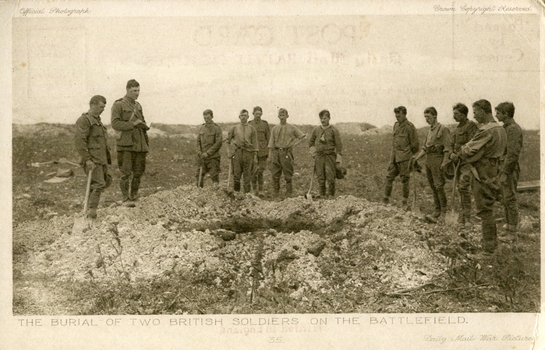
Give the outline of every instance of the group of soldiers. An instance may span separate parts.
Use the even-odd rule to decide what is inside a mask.
[[[522,130],[514,120],[515,106],[510,102],[503,102],[495,107],[497,122],[493,117],[491,103],[485,99],[474,102],[472,106],[475,122],[468,119],[469,108],[460,102],[453,106],[453,117],[458,124],[453,133],[437,121],[437,110],[433,107],[429,107],[424,110],[424,117],[430,128],[425,138],[424,145],[420,147],[416,129],[412,123],[407,120],[407,109],[402,106],[393,109],[397,120],[393,130],[393,148],[387,175],[383,203],[389,203],[394,179],[399,175],[402,183],[402,205],[408,207],[410,173],[420,169],[417,161],[426,154],[425,168],[428,181],[433,194],[434,208],[433,217],[443,221],[447,211],[447,199],[444,188],[446,178],[452,168],[460,195],[461,211],[458,220],[461,225],[471,224],[471,206],[473,193],[477,214],[481,218],[483,246],[483,257],[489,256],[495,251],[498,241],[509,243],[516,239],[519,219],[516,197],[517,185],[520,173],[519,158],[523,142]],[[501,201],[504,207],[505,223],[504,230],[498,232],[492,206],[497,201]],[[498,122],[503,122],[503,128]]]
[[[458,220],[462,225],[471,222],[471,188],[473,192],[477,215],[481,218],[484,254],[494,253],[498,234],[493,213],[493,203],[501,199],[505,207],[506,229],[499,234],[500,241],[509,242],[516,238],[518,213],[515,194],[520,171],[518,160],[522,145],[522,131],[514,119],[514,105],[509,102],[500,103],[496,108],[496,115],[503,127],[493,118],[491,104],[486,100],[478,100],[472,106],[476,123],[468,119],[468,107],[460,103],[453,106],[453,117],[459,123],[452,135],[449,129],[437,122],[437,110],[433,107],[426,108],[423,115],[430,126],[422,148],[415,127],[407,118],[407,109],[402,106],[393,109],[397,120],[393,129],[393,146],[386,181],[383,203],[389,202],[395,177],[400,176],[402,184],[402,205],[408,209],[410,173],[419,167],[417,161],[426,154],[425,170],[433,195],[435,209],[432,216],[439,219],[444,218],[447,210],[447,199],[444,188],[446,176],[451,168],[455,169],[462,210]],[[262,196],[264,183],[263,173],[268,166],[271,173],[274,200],[280,200],[280,180],[283,174],[285,185],[285,197],[293,194],[292,178],[294,173],[292,148],[307,138],[295,125],[287,124],[288,111],[282,107],[278,111],[279,124],[270,129],[269,124],[262,119],[263,109],[257,105],[253,110],[253,120],[249,121],[249,112],[243,108],[239,115],[240,122],[230,129],[224,141],[221,127],[213,122],[213,111],[208,109],[203,112],[204,123],[199,129],[196,145],[198,164],[196,178],[197,186],[202,187],[204,176],[208,173],[213,183],[219,183],[221,147],[226,142],[230,171],[233,175],[233,189]],[[137,101],[140,91],[140,84],[132,78],[127,83],[125,96],[115,101],[111,109],[111,125],[115,132],[117,160],[121,175],[119,183],[124,206],[135,207],[141,178],[145,170],[147,154],[149,150],[148,126],[141,106]],[[112,179],[109,168],[111,157],[107,142],[107,130],[99,117],[105,108],[106,98],[97,94],[90,99],[90,109],[77,119],[75,143],[84,170],[91,178],[87,217],[96,218],[96,211],[102,191],[111,185]],[[309,150],[314,159],[313,175],[317,175],[320,197],[335,197],[335,181],[342,166],[343,145],[338,129],[330,124],[331,115],[327,109],[319,113],[320,125],[314,128],[308,141]]]
[[[293,164],[293,147],[305,139],[306,135],[293,125],[287,123],[288,111],[281,107],[278,112],[279,124],[270,129],[268,122],[260,118],[263,112],[261,107],[257,106],[253,110],[254,119],[248,122],[249,112],[243,108],[239,115],[240,123],[231,128],[225,140],[222,139],[222,131],[219,125],[213,123],[213,113],[209,108],[202,113],[205,123],[201,126],[197,138],[197,153],[199,168],[196,175],[198,186],[203,187],[203,177],[209,172],[212,182],[219,183],[220,161],[220,150],[224,141],[227,145],[227,154],[233,176],[233,191],[241,191],[241,180],[243,181],[242,188],[246,193],[253,191],[255,195],[262,196],[264,183],[263,173],[268,166],[272,175],[273,193],[274,200],[280,200],[280,181],[283,174],[285,182],[285,197],[291,196],[293,192],[292,179],[294,171]],[[309,149],[315,161],[314,170],[317,176],[319,186],[320,196],[335,196],[336,169],[342,166],[342,143],[338,129],[330,124],[330,111],[322,110],[319,114],[321,125],[314,128],[309,141]]]

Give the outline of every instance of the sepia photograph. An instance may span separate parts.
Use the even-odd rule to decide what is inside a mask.
[[[543,110],[542,34],[544,4],[539,0],[483,1],[476,5],[454,2],[237,0],[165,1],[58,1],[0,1],[2,52],[3,206],[1,318],[9,349],[40,348],[227,348],[516,349],[543,348],[545,341],[540,324],[542,304],[541,211],[541,117]]]

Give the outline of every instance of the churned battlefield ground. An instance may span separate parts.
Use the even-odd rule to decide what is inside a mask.
[[[73,125],[13,125],[13,310],[16,315],[156,314],[347,313],[486,312],[538,312],[540,299],[540,200],[538,191],[519,193],[521,235],[515,243],[500,245],[493,259],[481,261],[471,256],[480,249],[480,228],[478,219],[474,217],[472,226],[464,228],[427,222],[423,215],[432,212],[432,199],[425,175],[417,173],[412,177],[418,200],[409,212],[400,207],[400,182],[396,181],[391,205],[380,204],[391,147],[391,128],[374,129],[367,124],[339,125],[345,146],[344,159],[349,175],[337,183],[336,199],[318,199],[314,180],[313,199],[305,198],[312,173],[312,162],[306,142],[295,148],[294,196],[281,202],[271,202],[270,172],[266,171],[265,195],[261,198],[227,189],[226,149],[222,149],[221,177],[219,186],[213,186],[207,176],[204,189],[196,188],[195,138],[197,126],[157,125],[150,131],[150,151],[138,206],[130,208],[121,207],[115,151],[113,155],[114,184],[102,195],[97,218],[81,233],[72,232],[73,221],[82,210],[86,179],[82,169],[65,161],[79,161],[73,142]],[[524,149],[521,158],[521,181],[539,180],[539,131],[524,131]],[[73,170],[73,175],[61,182],[47,182],[61,170]],[[503,208],[498,203],[496,212],[500,229]],[[448,181],[446,187],[450,206],[452,182]],[[312,126],[300,126],[307,134]],[[422,140],[427,129],[421,129],[419,133]],[[225,133],[230,125],[221,125]]]

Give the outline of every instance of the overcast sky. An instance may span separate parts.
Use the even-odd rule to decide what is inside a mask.
[[[401,104],[408,108],[408,118],[418,126],[424,126],[423,110],[430,105],[438,109],[440,123],[452,123],[452,105],[461,101],[469,106],[478,99],[485,98],[494,106],[503,101],[512,101],[516,107],[516,120],[526,129],[539,129],[539,17],[535,15],[456,15],[287,16],[211,17],[39,18],[23,17],[13,18],[13,123],[44,122],[73,123],[81,113],[87,111],[90,97],[96,94],[104,95],[109,102],[102,118],[109,124],[111,103],[124,95],[126,81],[133,78],[141,83],[140,101],[148,122],[190,124],[203,123],[202,110],[213,109],[217,123],[237,121],[239,111],[259,105],[264,108],[264,119],[276,124],[278,107],[288,108],[291,124],[317,124],[320,109],[330,109],[333,122],[367,122],[377,126],[392,125],[395,120],[393,109]]]

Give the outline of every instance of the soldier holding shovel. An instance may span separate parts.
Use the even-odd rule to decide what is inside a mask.
[[[448,156],[451,158],[455,158],[455,154],[460,152],[462,146],[472,139],[478,129],[476,123],[468,119],[468,114],[469,110],[467,106],[461,103],[458,103],[453,106],[453,118],[459,123],[452,135],[452,153]],[[457,185],[460,196],[461,210],[461,215],[458,216],[458,223],[464,225],[470,223],[471,213],[471,186],[473,175],[472,176],[471,165],[466,161],[461,161],[458,166],[458,172],[454,175],[457,180]],[[452,198],[452,205],[454,208],[454,198]]]
[[[199,168],[196,175],[198,187],[203,187],[203,179],[206,174],[209,173],[213,183],[219,184],[220,162],[220,150],[222,146],[222,131],[218,124],[213,122],[213,111],[207,108],[203,113],[203,117],[205,121],[200,128],[197,138],[197,156]]]
[[[90,218],[96,218],[97,214],[96,210],[103,190],[111,185],[112,178],[109,172],[109,166],[111,163],[111,157],[107,141],[107,132],[106,127],[102,124],[100,116],[105,108],[106,100],[103,96],[97,95],[91,98],[89,111],[78,118],[76,122],[75,146],[81,158],[81,164],[84,170],[90,177],[90,191],[87,202],[88,212],[85,214]]]

